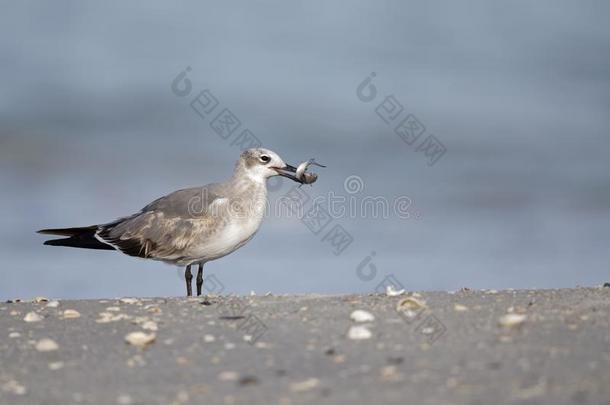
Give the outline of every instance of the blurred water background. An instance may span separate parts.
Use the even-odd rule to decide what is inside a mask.
[[[353,198],[408,196],[412,201],[410,218],[337,217],[316,236],[298,218],[270,215],[249,245],[205,267],[229,292],[318,293],[372,292],[390,274],[412,291],[469,288],[541,288],[599,284],[610,279],[610,132],[610,2],[534,1],[530,2],[407,2],[403,1],[299,2],[148,2],[140,8],[126,2],[5,2],[0,18],[0,298],[44,296],[63,298],[184,295],[184,286],[175,267],[109,252],[47,247],[37,228],[98,224],[135,212],[152,200],[173,190],[225,179],[230,175],[240,148],[217,135],[209,125],[213,117],[200,118],[188,104],[202,89],[209,89],[219,101],[219,108],[229,108],[245,127],[291,164],[313,157],[327,165],[315,186],[301,189],[314,196],[331,192]],[[411,113],[446,147],[446,153],[432,167],[417,145],[407,145],[376,113],[375,108],[390,94],[404,106],[404,114]],[[354,240],[339,256],[324,236],[334,225],[341,225]],[[189,65],[190,95],[181,98],[170,90],[173,79]],[[356,88],[373,71],[377,98],[367,103],[357,97]],[[353,195],[343,187],[349,175],[362,179]],[[285,181],[271,195],[272,202],[293,187]]]

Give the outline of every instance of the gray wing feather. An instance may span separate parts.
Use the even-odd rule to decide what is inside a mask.
[[[216,227],[219,217],[214,215],[210,215],[209,208],[212,203],[222,198],[222,188],[215,183],[207,186],[180,190],[158,199],[149,204],[136,214],[101,226],[97,236],[129,255],[140,257],[173,260],[179,260],[192,242],[202,237],[209,236]]]
[[[204,214],[212,202],[217,199],[223,197],[222,188],[219,184],[211,184],[206,186],[179,190],[168,195],[160,198],[152,202],[142,209],[142,212],[155,211],[163,212],[166,215],[172,217],[180,217],[187,218]]]

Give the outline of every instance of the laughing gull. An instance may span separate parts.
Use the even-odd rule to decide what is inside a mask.
[[[109,223],[84,227],[39,230],[38,233],[63,236],[68,238],[46,240],[45,245],[107,250],[117,250],[131,256],[156,260],[185,267],[187,297],[192,295],[191,279],[191,266],[198,264],[197,284],[197,296],[201,295],[203,280],[203,265],[207,262],[228,255],[248,242],[258,230],[265,212],[267,192],[266,179],[278,175],[286,177],[300,183],[312,183],[315,179],[304,177],[302,171],[298,175],[295,167],[287,164],[273,151],[262,148],[253,148],[243,152],[236,164],[233,176],[225,183],[214,183],[201,187],[179,190],[154,201],[135,214]]]

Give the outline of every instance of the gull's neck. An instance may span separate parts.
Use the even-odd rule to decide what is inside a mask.
[[[267,199],[267,193],[266,180],[263,178],[259,179],[252,175],[251,171],[249,171],[244,167],[237,165],[233,175],[227,184],[229,189],[229,194],[231,201],[231,208],[233,212],[237,212],[241,218],[257,218],[261,219],[264,215]]]
[[[244,166],[238,163],[231,178],[228,182],[229,186],[238,193],[243,192],[263,191],[266,195],[266,179],[253,173],[245,168]]]

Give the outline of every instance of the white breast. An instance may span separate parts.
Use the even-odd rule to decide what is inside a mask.
[[[245,218],[234,217],[227,221],[221,229],[196,247],[192,253],[194,257],[206,261],[213,260],[224,256],[234,251],[242,246],[252,238],[258,230],[262,221],[263,215],[256,214]]]

